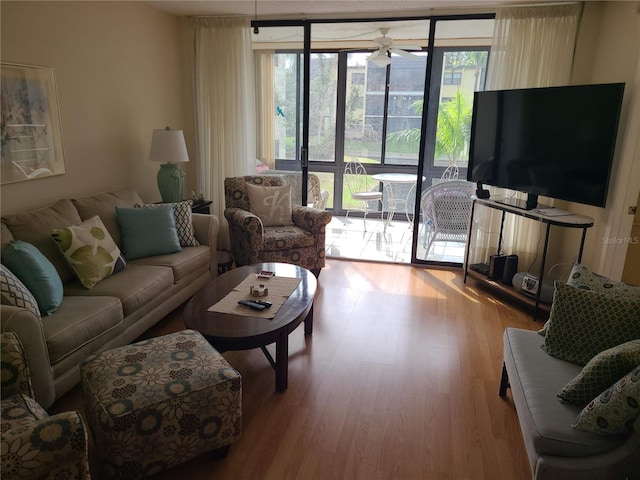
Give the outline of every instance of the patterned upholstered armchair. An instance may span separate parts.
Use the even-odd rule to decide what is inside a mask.
[[[251,211],[247,184],[268,187],[287,186],[286,178],[276,175],[254,175],[256,176],[233,177],[225,179],[225,217],[228,221],[232,253],[237,266],[266,262],[278,262],[295,264],[311,270],[317,277],[325,264],[325,226],[332,220],[329,212],[293,204],[290,225],[264,226],[260,218]]]
[[[3,478],[19,479],[34,478],[61,479],[89,479],[87,431],[84,423],[78,412],[70,411],[51,416],[34,400],[29,371],[20,341],[13,332],[1,333],[2,396],[1,409],[1,470]]]

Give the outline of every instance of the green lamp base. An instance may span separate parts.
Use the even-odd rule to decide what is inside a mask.
[[[164,203],[176,203],[182,201],[183,197],[183,189],[185,173],[180,168],[177,164],[169,163],[161,164],[161,166],[157,176],[157,181],[159,190]]]

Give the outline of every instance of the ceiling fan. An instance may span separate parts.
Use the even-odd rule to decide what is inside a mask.
[[[390,64],[391,60],[387,52],[389,52],[411,59],[418,59],[419,57],[406,50],[421,50],[421,47],[417,45],[404,45],[395,46],[394,40],[386,35],[389,29],[387,28],[381,28],[380,32],[382,36],[373,40],[373,43],[379,48],[365,59],[381,67],[384,67]]]

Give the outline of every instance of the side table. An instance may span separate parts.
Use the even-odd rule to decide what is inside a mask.
[[[212,203],[212,201],[205,201],[201,202],[193,203],[191,207],[192,213],[205,214],[210,214],[210,206]]]

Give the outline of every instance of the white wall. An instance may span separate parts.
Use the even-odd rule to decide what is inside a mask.
[[[1,210],[3,214],[44,206],[60,198],[85,196],[127,185],[135,187],[146,202],[160,201],[155,177],[160,164],[147,161],[152,130],[169,125],[173,128],[185,129],[189,153],[194,158],[194,145],[189,103],[185,98],[184,71],[189,68],[184,55],[180,19],[139,3],[129,2],[1,2],[1,60],[5,62],[52,67],[55,71],[61,119],[66,170],[64,175],[1,186]],[[195,186],[195,161],[185,165],[187,176],[186,194]]]
[[[640,187],[640,145],[638,135],[640,128],[640,15],[638,2],[586,2],[577,44],[572,84],[626,82],[625,94],[618,135],[614,164],[606,208],[599,208],[564,202],[556,202],[556,206],[594,218],[595,225],[588,230],[582,263],[600,274],[616,279],[620,279],[624,268],[627,246],[624,242],[618,243],[618,239],[630,238],[634,215],[627,215],[628,207],[636,204]],[[563,261],[571,261],[577,253],[579,232],[565,233],[562,254]]]

